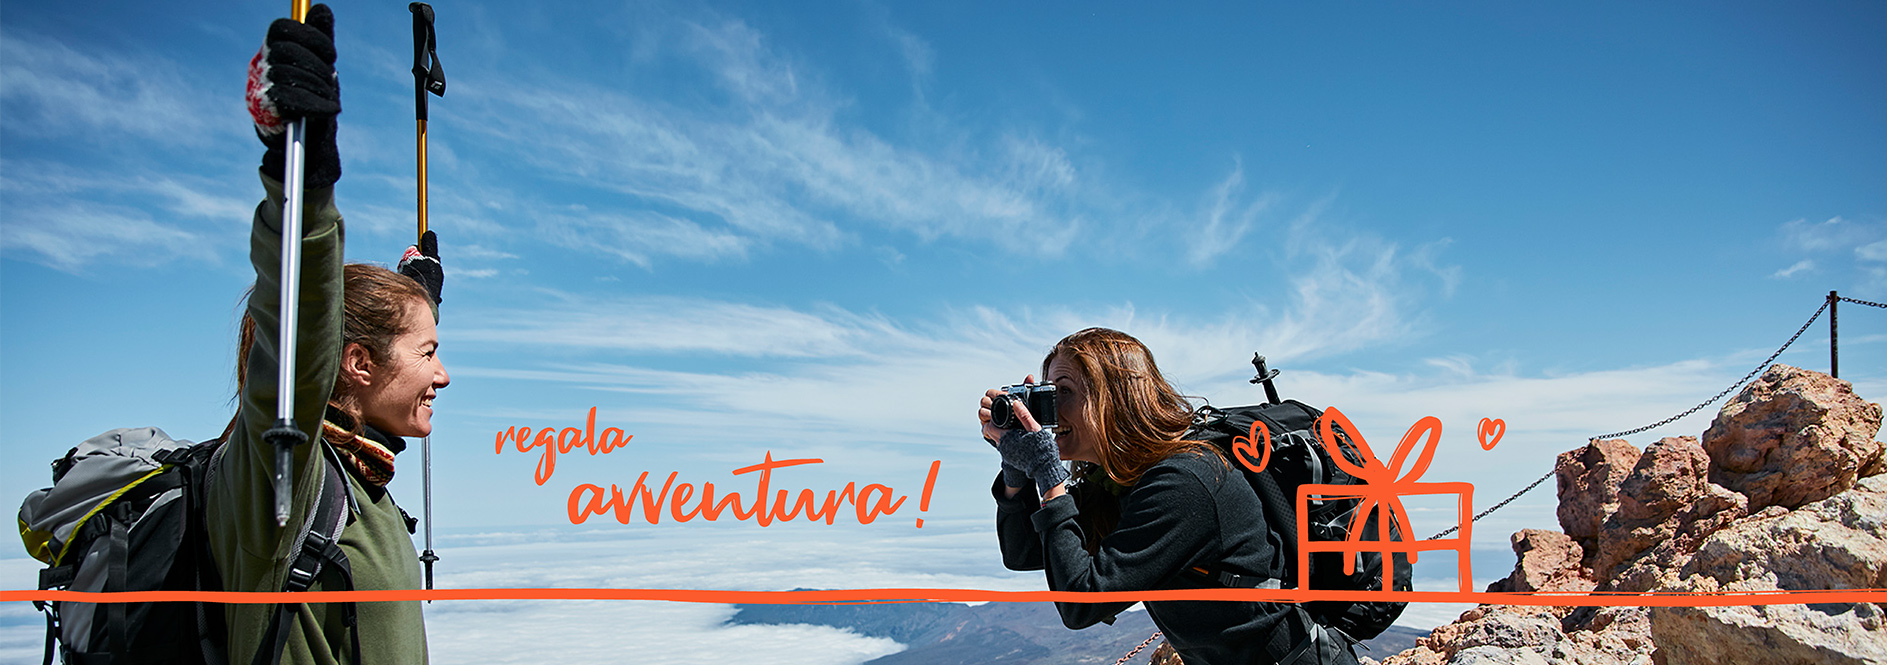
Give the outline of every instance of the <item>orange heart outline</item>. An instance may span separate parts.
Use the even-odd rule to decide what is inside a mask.
[[[1503,419],[1494,419],[1482,418],[1479,423],[1477,430],[1477,436],[1483,450],[1491,451],[1498,443],[1504,435],[1505,424]]]

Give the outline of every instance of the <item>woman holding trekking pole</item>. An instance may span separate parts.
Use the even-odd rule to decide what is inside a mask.
[[[997,446],[1003,468],[992,489],[998,506],[997,531],[1005,565],[1013,570],[1044,570],[1051,591],[1132,591],[1218,587],[1206,571],[1259,579],[1272,589],[1285,565],[1267,529],[1262,507],[1242,476],[1211,444],[1183,439],[1192,424],[1190,404],[1162,376],[1145,344],[1122,332],[1091,327],[1061,339],[1043,360],[1042,374],[1055,387],[1057,427],[1042,429],[1021,399],[1009,401],[1015,427],[997,427],[990,410],[1004,392],[991,389],[979,403],[983,437]],[[1306,613],[1289,604],[1223,601],[1153,601],[1145,603],[1149,615],[1188,665],[1267,663],[1355,663],[1345,644],[1327,638]],[[1077,629],[1110,620],[1133,603],[1056,603],[1066,626]],[[1061,460],[1075,462],[1072,475]]]
[[[421,588],[421,567],[410,538],[410,521],[385,490],[406,440],[431,433],[432,400],[450,379],[438,357],[435,315],[441,279],[434,239],[426,238],[427,252],[409,251],[399,274],[370,265],[343,265],[343,222],[333,203],[333,186],[340,176],[334,125],[341,106],[334,70],[333,15],[325,5],[314,5],[304,23],[278,19],[250,67],[248,106],[266,150],[260,172],[267,195],[255,212],[250,240],[256,283],[247,305],[238,365],[240,403],[209,481],[208,503],[210,542],[226,591],[257,591]],[[227,604],[227,656],[230,663],[425,663],[428,649],[418,602]],[[285,193],[284,170],[293,174],[294,142],[284,136],[295,121],[305,122],[305,188],[302,197],[297,325],[279,334],[282,270]],[[302,441],[288,448],[286,513],[276,514],[277,448],[268,435],[280,417]],[[277,387],[278,358],[293,357],[292,386]],[[278,390],[293,389],[292,414],[276,414]],[[338,538],[307,537],[333,529]]]

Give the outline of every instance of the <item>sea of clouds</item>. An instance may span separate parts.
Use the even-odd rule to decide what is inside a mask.
[[[439,538],[436,583],[440,588],[636,588],[764,590],[919,587],[1006,590],[1045,589],[1042,575],[1003,570],[990,526],[983,523],[927,523],[925,528],[891,535],[864,526],[785,525],[763,528],[745,524],[634,530],[619,528],[461,532]],[[610,663],[654,658],[667,663],[759,662],[816,665],[854,665],[904,649],[899,643],[826,626],[731,624],[733,605],[651,601],[440,601],[425,606],[430,654],[434,662],[472,665],[545,662]],[[44,622],[29,602],[0,603],[0,664],[41,662]],[[1426,590],[1453,590],[1454,560],[1446,554],[1426,556],[1417,566],[1417,587]],[[0,560],[0,587],[12,590],[33,588],[40,562],[11,554]],[[1450,621],[1467,605],[1411,605],[1400,624],[1423,630]],[[1500,552],[1477,553],[1478,585],[1507,573],[1512,561],[1499,562]]]

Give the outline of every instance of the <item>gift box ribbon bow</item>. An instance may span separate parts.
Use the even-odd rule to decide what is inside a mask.
[[[1403,437],[1387,466],[1377,458],[1359,431],[1348,418],[1335,407],[1330,407],[1318,421],[1317,432],[1335,464],[1344,471],[1364,481],[1366,485],[1356,491],[1362,496],[1353,515],[1346,540],[1350,542],[1360,542],[1366,517],[1379,506],[1386,506],[1390,514],[1389,521],[1379,523],[1380,540],[1389,541],[1391,523],[1403,534],[1413,534],[1406,509],[1399,498],[1417,482],[1432,462],[1442,428],[1441,421],[1433,416],[1425,417],[1413,425]],[[1351,460],[1332,428],[1340,426],[1363,461],[1360,465]],[[1415,451],[1419,439],[1422,446],[1413,466],[1406,475],[1399,475],[1411,452]],[[1409,559],[1416,559],[1412,551]]]

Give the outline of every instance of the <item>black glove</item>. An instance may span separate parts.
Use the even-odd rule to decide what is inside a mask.
[[[267,148],[261,165],[264,173],[276,178],[284,177],[286,160],[286,131],[292,120],[306,120],[304,182],[309,187],[331,187],[342,173],[335,141],[335,117],[341,111],[338,80],[334,67],[336,55],[333,39],[333,12],[324,4],[316,4],[308,12],[305,24],[284,18],[271,24],[264,44],[250,63],[246,94],[247,105],[259,137]]]
[[[435,306],[442,302],[441,294],[444,276],[442,265],[439,258],[436,234],[429,229],[422,237],[418,246],[409,246],[398,263],[398,271],[422,285],[427,291]]]

